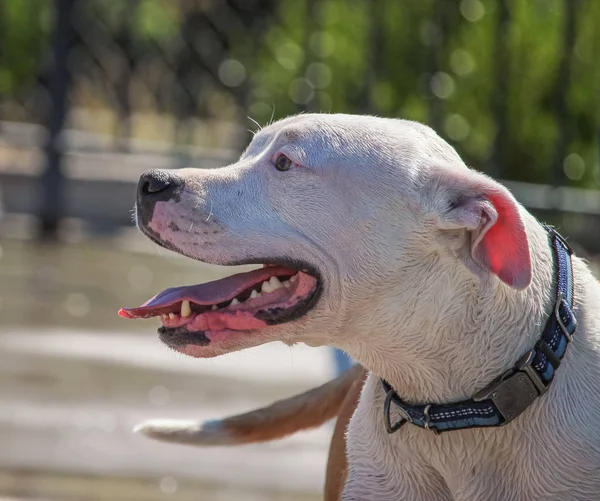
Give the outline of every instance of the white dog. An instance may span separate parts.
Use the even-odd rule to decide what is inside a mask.
[[[171,347],[194,357],[210,357],[276,340],[290,344],[331,345],[345,350],[371,372],[348,430],[348,471],[343,500],[478,501],[600,500],[600,287],[584,262],[569,253],[560,237],[540,224],[498,183],[466,167],[454,150],[428,127],[408,121],[359,116],[310,114],[288,118],[260,130],[236,164],[215,170],[152,171],[141,177],[136,211],[140,229],[158,244],[195,259],[219,265],[254,263],[268,266],[206,285],[169,289],[138,308],[122,310],[121,315],[131,318],[162,316],[161,339]],[[163,427],[164,433],[208,433],[226,442],[226,434],[217,421],[204,428],[170,425]]]

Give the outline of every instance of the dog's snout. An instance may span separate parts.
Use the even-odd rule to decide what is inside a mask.
[[[142,221],[147,221],[152,215],[156,202],[172,200],[176,198],[184,184],[184,179],[173,171],[167,170],[150,170],[141,175],[138,185],[137,196],[137,209]]]

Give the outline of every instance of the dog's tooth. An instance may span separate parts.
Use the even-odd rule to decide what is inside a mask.
[[[235,298],[231,301],[230,306],[240,305],[240,301],[236,298]]]
[[[262,283],[261,292],[265,293],[269,293],[273,291],[274,290],[272,286],[269,281],[265,281]]]
[[[282,282],[282,284],[285,288],[289,288],[292,285],[290,281],[289,280],[285,280],[287,281]]]
[[[192,312],[191,311],[190,303],[189,300],[184,300],[183,302],[182,300],[180,312],[181,316],[185,318],[190,316]]]
[[[176,318],[176,315],[173,313],[169,313],[169,318],[172,320]]]
[[[212,304],[211,311],[215,311],[219,309],[218,308],[216,304],[214,304],[213,306]]]
[[[273,290],[276,290],[283,287],[282,283],[280,281],[276,276],[272,276],[269,282],[272,287]]]
[[[167,320],[165,319],[169,318],[167,314],[162,314],[161,316],[162,320]]]
[[[256,290],[252,290],[251,294],[250,295],[250,299],[253,299],[259,296],[259,294]]]
[[[294,284],[295,283],[297,282],[298,278],[298,274],[297,274],[295,275],[294,275],[289,279],[290,283]]]

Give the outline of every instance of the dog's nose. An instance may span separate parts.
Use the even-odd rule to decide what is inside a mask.
[[[154,206],[157,202],[173,200],[184,186],[184,179],[175,173],[174,171],[157,169],[145,172],[139,179],[137,191],[137,207],[138,215],[142,221],[146,221],[151,218],[154,210]]]
[[[140,178],[138,185],[138,196],[155,196],[168,190],[173,191],[183,185],[183,179],[171,171],[165,170],[152,170],[144,173]]]

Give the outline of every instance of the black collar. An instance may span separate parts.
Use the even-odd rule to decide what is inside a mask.
[[[554,252],[557,290],[554,314],[549,317],[541,337],[532,349],[523,355],[511,369],[474,395],[471,399],[449,404],[435,404],[411,405],[401,399],[387,382],[382,379],[382,384],[386,395],[384,410],[385,425],[388,433],[393,433],[407,422],[432,431],[436,434],[447,431],[479,427],[491,427],[502,426],[512,421],[539,397],[546,392],[554,377],[577,326],[577,322],[573,310],[573,290],[572,249],[554,229],[544,225],[550,236],[550,242]],[[394,424],[391,420],[391,406],[392,402],[402,418]]]

